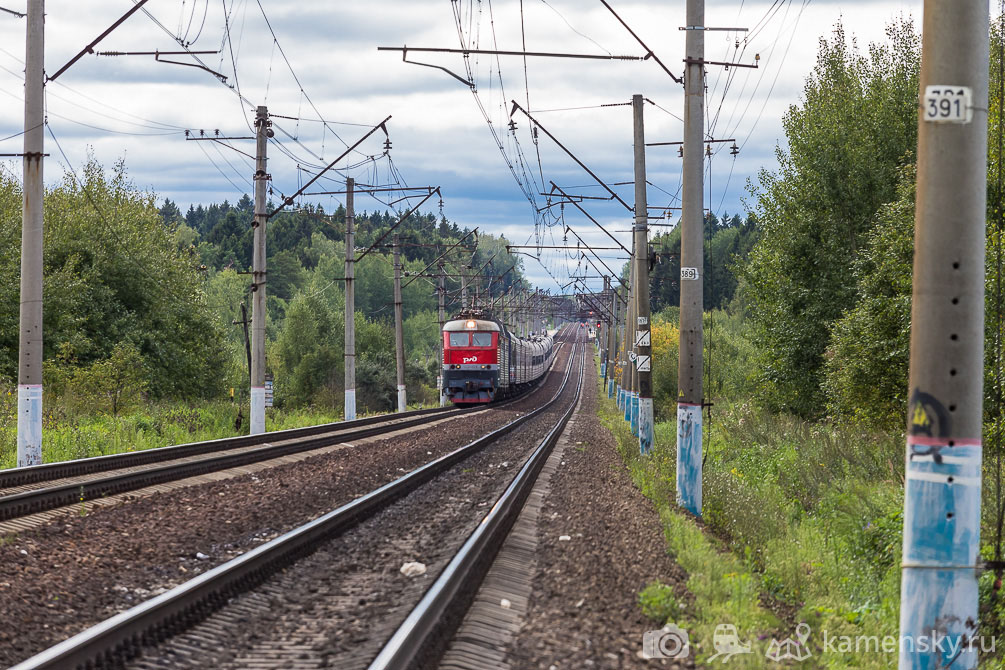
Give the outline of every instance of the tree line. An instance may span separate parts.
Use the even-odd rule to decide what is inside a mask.
[[[155,193],[135,187],[122,160],[108,170],[92,156],[78,173],[69,172],[46,192],[44,267],[44,389],[68,397],[107,392],[118,412],[121,394],[168,399],[225,398],[232,388],[238,397],[247,393],[248,369],[242,303],[249,314],[253,203],[246,194],[235,203],[190,206],[186,214],[169,198],[159,203]],[[343,392],[345,211],[341,206],[331,213],[315,206],[277,214],[267,227],[267,370],[275,379],[276,404],[341,406]],[[391,237],[356,265],[357,388],[361,410],[391,410],[395,399]],[[3,171],[0,184],[0,380],[17,378],[21,187],[14,177]],[[406,377],[410,398],[430,401],[438,372],[437,345],[439,340],[435,278],[416,278],[403,290],[404,326],[407,362]],[[405,272],[419,273],[448,246],[457,243],[471,231],[436,215],[416,213],[398,227]],[[486,234],[469,235],[447,266],[453,275],[462,264],[491,275],[516,267],[491,285],[493,296],[523,282],[520,262],[505,251],[506,240]],[[382,237],[398,220],[399,212],[384,211],[356,214],[356,254]],[[447,279],[448,295],[458,292],[459,278]]]

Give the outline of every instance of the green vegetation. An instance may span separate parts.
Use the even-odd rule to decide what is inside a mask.
[[[227,436],[247,432],[249,365],[243,320],[249,317],[253,203],[246,194],[237,203],[190,207],[186,215],[168,199],[158,209],[155,195],[131,184],[122,160],[106,171],[93,156],[77,174],[70,172],[46,193],[44,267],[45,330],[43,459],[48,462]],[[267,231],[268,266],[266,338],[266,370],[274,379],[275,407],[266,414],[268,430],[339,420],[344,396],[344,208],[328,213],[319,208],[284,212],[271,219]],[[396,403],[390,236],[356,265],[357,406],[360,413],[390,411]],[[17,181],[4,172],[0,176],[0,452],[0,468],[15,462],[21,193]],[[409,277],[403,290],[407,390],[411,404],[434,404],[439,336],[434,280]],[[432,214],[415,214],[398,227],[405,273],[420,273],[449,245],[456,244],[471,232]],[[494,276],[515,265],[517,269],[492,283],[493,296],[523,282],[520,262],[505,251],[507,240],[485,234],[467,237],[466,244],[478,243],[477,251],[466,251],[465,262]],[[369,247],[397,223],[400,212],[356,213],[357,250]],[[447,292],[457,291],[457,277],[447,279]]]
[[[875,223],[875,215],[884,204],[895,200],[899,171],[913,160],[916,138],[920,37],[908,20],[889,26],[887,43],[870,45],[868,56],[861,55],[839,24],[830,39],[821,39],[816,66],[805,84],[802,105],[792,105],[783,120],[789,149],[777,149],[778,172],[763,171],[755,188],[760,237],[741,273],[742,290],[747,295],[759,350],[760,393],[772,408],[819,418],[826,406],[821,385],[831,327],[857,299],[854,263]]]
[[[672,587],[665,585],[658,581],[654,581],[645,587],[639,594],[639,605],[644,615],[660,626],[673,621],[680,615],[681,608],[677,600]]]
[[[752,189],[754,230],[737,245],[728,268],[737,282],[720,284],[733,292],[705,303],[705,394],[714,404],[706,419],[702,520],[675,507],[675,408],[679,319],[672,301],[660,297],[653,319],[654,389],[657,416],[655,453],[643,459],[619,412],[605,397],[600,412],[619,440],[621,453],[636,484],[660,512],[670,551],[686,572],[694,603],[670,618],[693,633],[700,661],[709,661],[715,625],[725,622],[736,624],[742,640],[789,636],[800,621],[811,625],[812,667],[887,668],[895,664],[895,654],[823,646],[822,630],[830,636],[897,636],[899,624],[904,468],[904,432],[911,316],[916,125],[920,37],[908,20],[890,25],[886,41],[861,52],[840,26],[823,40],[800,102],[785,114],[786,148],[777,150],[779,169],[762,172]],[[998,69],[1003,37],[995,25],[992,35],[986,307],[985,473],[981,553],[985,560],[995,558],[999,520],[1005,512],[996,481],[1001,475],[1002,385],[995,354],[1002,337],[1001,246],[1004,194],[999,192],[997,141],[1002,130]],[[994,587],[996,576],[990,571],[979,576],[981,634],[1001,635],[1005,605]],[[667,593],[650,585],[640,595],[640,606],[658,620]],[[736,656],[729,664],[765,667],[762,656]],[[982,668],[1004,667],[1000,652],[981,659]]]

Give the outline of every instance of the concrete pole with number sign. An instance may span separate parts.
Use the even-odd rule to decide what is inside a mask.
[[[636,325],[639,313],[638,292],[639,286],[638,265],[639,250],[636,246],[633,234],[633,250],[631,262],[632,266],[632,318],[626,326],[626,337],[632,353],[630,369],[630,385],[631,393],[630,397],[629,418],[632,434],[638,437],[639,405],[639,381],[638,358],[638,348],[636,340]]]
[[[636,294],[637,315],[635,324],[636,366],[638,377],[637,395],[638,399],[638,431],[640,451],[643,455],[651,453],[654,442],[654,412],[652,390],[651,313],[649,291],[648,219],[644,124],[644,100],[640,93],[633,96],[634,142],[635,222],[633,228],[634,244],[636,251]]]
[[[703,214],[704,50],[704,0],[686,0],[686,32],[683,189],[681,233],[680,322],[677,424],[677,503],[696,515],[701,516],[702,500],[702,480],[703,338]]]
[[[989,8],[985,0],[925,0],[924,9],[917,161],[913,290],[907,430],[899,660],[900,670],[925,670],[948,667],[970,669],[977,667],[978,603],[982,460],[984,295],[988,104]]]
[[[356,357],[355,351],[354,302],[354,292],[355,286],[354,277],[355,235],[354,198],[354,178],[348,178],[346,184],[346,211],[345,268],[345,317],[344,322],[345,336],[344,383],[345,387],[344,412],[344,420],[351,421],[356,419],[355,367]]]

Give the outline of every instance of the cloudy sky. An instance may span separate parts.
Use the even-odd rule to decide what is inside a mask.
[[[158,62],[151,56],[84,57],[47,87],[48,134],[46,176],[50,183],[79,168],[89,151],[106,166],[123,157],[133,181],[186,209],[191,204],[234,201],[252,190],[254,142],[239,140],[228,144],[186,141],[185,132],[248,136],[256,105],[267,105],[277,127],[268,165],[277,194],[290,194],[387,115],[392,150],[384,156],[384,134],[377,132],[310,190],[342,190],[346,174],[371,185],[441,186],[444,214],[461,225],[506,235],[513,244],[563,244],[562,210],[536,216],[551,182],[582,195],[603,195],[590,176],[541,133],[535,146],[527,119],[517,111],[515,136],[508,127],[511,99],[530,109],[540,123],[609,185],[632,180],[631,94],[645,95],[647,142],[681,140],[683,93],[655,62],[473,56],[409,52],[409,59],[439,66],[476,83],[476,92],[442,70],[402,62],[401,52],[377,51],[378,46],[503,49],[605,55],[644,55],[644,51],[599,0],[386,0],[370,3],[341,0],[151,0],[96,47],[96,51],[177,51],[183,49],[218,52],[198,57],[225,81],[202,69]],[[820,40],[840,21],[862,46],[883,38],[884,25],[903,14],[921,25],[922,0],[745,0],[707,4],[706,26],[749,28],[748,32],[708,32],[706,59],[759,65],[759,69],[708,68],[708,135],[721,139],[734,138],[741,151],[735,159],[722,143],[707,167],[705,204],[720,214],[746,210],[746,184],[761,168],[775,169],[774,147],[785,144],[780,121],[787,106],[797,103]],[[46,71],[54,72],[134,5],[132,0],[49,0],[46,4]],[[21,151],[25,19],[0,11],[0,139],[0,154]],[[684,2],[609,0],[621,17],[676,75],[683,67]],[[647,153],[650,207],[679,207],[681,164],[676,147],[650,147]],[[539,286],[556,291],[570,273],[596,272],[548,249],[536,260],[525,258],[525,271]],[[630,215],[617,202],[585,201],[588,212],[627,244]],[[592,245],[611,244],[581,213],[567,207],[563,220]],[[383,210],[402,193],[383,193],[379,198],[357,197],[357,210]],[[334,209],[344,196],[320,195],[300,199]],[[0,8],[24,12],[26,0],[0,0]],[[630,203],[632,185],[613,186]],[[7,162],[3,167],[19,175],[21,163]],[[191,65],[193,56],[164,56]]]

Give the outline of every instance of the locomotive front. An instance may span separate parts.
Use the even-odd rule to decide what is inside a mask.
[[[479,319],[459,319],[445,323],[443,329],[443,351],[442,372],[444,393],[452,403],[487,403],[493,400],[499,387],[499,341],[501,329],[497,322]]]

